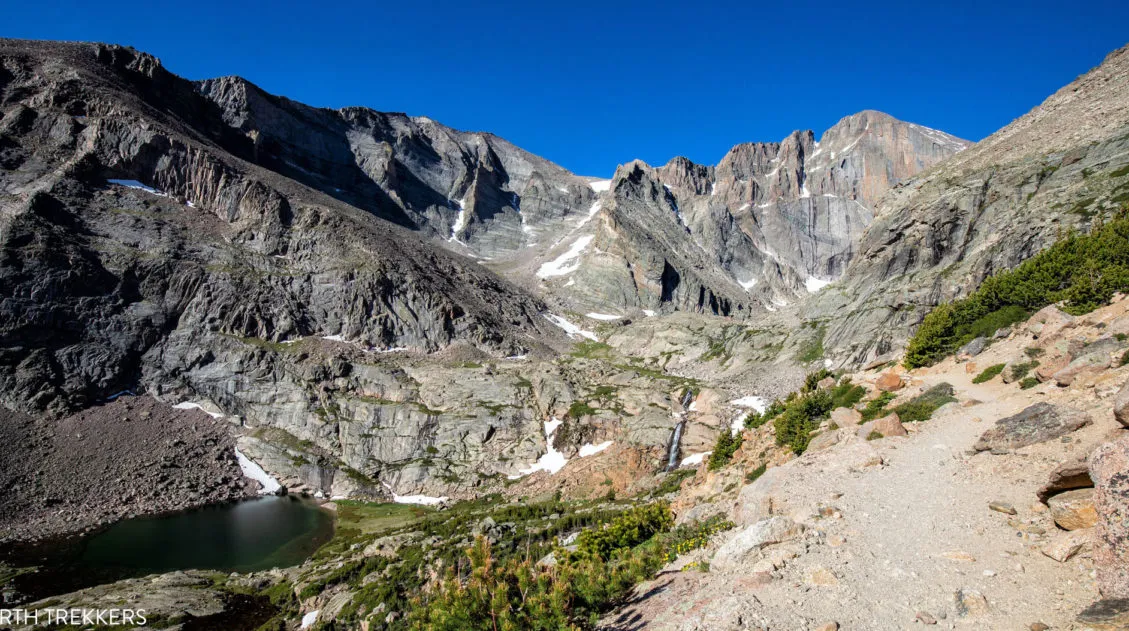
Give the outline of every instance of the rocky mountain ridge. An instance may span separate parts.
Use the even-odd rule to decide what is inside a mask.
[[[828,323],[827,347],[839,362],[855,365],[896,353],[928,310],[941,302],[969,294],[988,274],[1013,267],[1049,245],[1067,230],[1084,230],[1095,216],[1112,213],[1129,198],[1129,46],[1110,53],[1102,63],[1055,93],[1029,113],[979,143],[924,174],[890,190],[875,203],[876,218],[856,244],[857,252],[838,283],[801,306],[802,317]]]

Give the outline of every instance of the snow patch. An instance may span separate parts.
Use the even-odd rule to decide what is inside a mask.
[[[708,455],[709,456],[713,451],[708,451],[690,455],[680,461],[679,467],[695,465],[700,465]]]
[[[656,312],[653,310],[645,309],[641,311],[643,311],[644,315],[648,317],[652,317],[656,316]]]
[[[740,407],[751,408],[759,413],[763,413],[767,408],[767,402],[765,398],[754,395],[749,395],[729,402],[731,403],[729,404]]]
[[[347,342],[346,338],[340,334],[333,334],[335,335],[324,336],[323,335],[321,339],[338,342],[343,342],[343,343]]]
[[[583,330],[578,326],[561,317],[554,314],[544,314],[545,318],[566,332],[570,338],[578,335],[594,341],[598,341],[597,336],[592,332]]]
[[[511,481],[539,471],[545,471],[551,475],[562,469],[568,461],[564,454],[556,449],[553,444],[553,436],[556,430],[563,422],[554,417],[549,421],[544,421],[544,433],[546,438],[547,452],[539,458],[537,462],[525,469],[519,470],[518,474],[508,476]]]
[[[453,225],[452,224],[451,235],[448,241],[453,242],[458,241],[457,235],[466,227],[467,221],[467,216],[464,198],[457,201],[459,208],[459,212]]]
[[[235,454],[241,470],[244,476],[260,483],[262,487],[259,493],[262,495],[268,495],[276,493],[282,486],[259,465],[244,455],[237,449],[235,449]]]
[[[597,181],[592,181],[588,183],[591,188],[596,192],[605,192],[609,190],[611,185],[611,180],[599,180]]]
[[[832,280],[825,280],[814,277],[808,277],[805,281],[805,287],[809,293],[815,293],[833,282]]]
[[[586,317],[593,319],[607,321],[619,320],[623,316],[616,315],[596,313],[587,313]]]
[[[317,620],[320,610],[315,610],[310,612],[309,612],[302,617],[300,629],[305,629],[310,627],[314,625]]]
[[[747,210],[750,208],[751,204],[750,203],[746,203],[744,204],[738,208],[738,212]]]
[[[441,497],[435,497],[423,495],[413,495],[405,496],[397,495],[392,488],[386,481],[381,483],[389,492],[392,495],[394,503],[432,506],[442,504],[447,502],[449,498],[445,496]]]
[[[580,266],[579,258],[581,254],[593,239],[593,235],[583,235],[575,240],[568,250],[552,261],[542,264],[537,273],[538,277],[545,278],[564,275],[576,271]]]
[[[152,187],[144,184],[139,181],[135,180],[109,179],[108,183],[143,191],[151,194],[163,197],[168,197],[168,194]]]
[[[183,410],[198,409],[204,412],[214,418],[223,418],[225,414],[209,411],[200,404],[193,402],[182,402],[171,406],[175,409]]]
[[[605,442],[595,445],[589,443],[584,445],[580,448],[578,453],[579,457],[587,457],[603,451],[612,445],[614,441],[605,441]]]
[[[747,291],[753,288],[757,283],[757,279],[754,277],[747,281],[742,281],[738,280],[738,284]]]

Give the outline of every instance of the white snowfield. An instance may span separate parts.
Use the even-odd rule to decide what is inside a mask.
[[[680,467],[687,466],[692,466],[701,464],[707,456],[708,457],[713,451],[708,451],[690,455],[682,460],[679,465]]]
[[[589,182],[589,186],[596,192],[605,192],[610,190],[611,180],[598,180]]]
[[[579,269],[581,254],[593,239],[593,235],[584,235],[577,238],[571,245],[568,250],[552,261],[542,264],[537,273],[537,277],[544,278],[566,275]]]
[[[731,401],[730,404],[739,407],[751,408],[759,413],[763,413],[767,408],[767,402],[765,398],[754,395],[750,395]]]
[[[457,201],[459,207],[459,211],[451,230],[451,234],[448,240],[452,242],[458,241],[457,234],[464,229],[467,223],[467,215],[465,205],[465,198]]]
[[[135,180],[109,179],[109,183],[133,189],[140,190],[155,195],[163,197],[168,197],[168,194],[152,187],[144,184],[139,181]]]
[[[394,503],[432,506],[442,504],[447,502],[449,498],[445,496],[439,497],[435,497],[423,495],[414,495],[402,496],[397,494],[387,482],[382,482],[383,486],[391,493]]]
[[[583,337],[598,342],[598,338],[595,333],[589,331],[583,330],[578,326],[561,317],[554,314],[544,314],[545,318],[566,332],[570,338],[577,336]]]
[[[545,471],[551,475],[556,473],[562,469],[568,461],[564,454],[556,449],[553,444],[553,437],[556,429],[564,422],[555,418],[544,422],[544,433],[546,438],[547,452],[540,457],[537,462],[525,469],[520,469],[519,473],[507,476],[511,481],[539,471]]]
[[[240,452],[237,448],[235,454],[240,467],[244,476],[259,482],[262,487],[258,493],[264,495],[273,494],[281,488],[281,484],[268,474],[263,468]]]
[[[586,317],[593,319],[605,321],[612,321],[617,320],[622,318],[624,316],[607,314],[595,313],[587,313]]]
[[[805,281],[805,287],[809,293],[816,293],[834,281],[830,280],[825,280],[814,277],[808,277]]]
[[[313,626],[316,623],[320,610],[315,610],[305,614],[301,620],[301,624],[300,629],[306,629]]]
[[[602,452],[611,446],[614,441],[605,441],[605,442],[595,445],[589,443],[581,446],[578,453],[579,457],[587,457]]]
[[[182,402],[171,406],[175,409],[183,410],[198,409],[204,412],[214,418],[223,418],[225,414],[209,411],[200,404],[193,402]]]

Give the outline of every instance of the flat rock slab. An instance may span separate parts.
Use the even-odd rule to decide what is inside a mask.
[[[1091,423],[1090,417],[1086,414],[1069,407],[1049,404],[1040,402],[1031,406],[1014,415],[998,420],[993,428],[984,433],[974,447],[975,451],[1004,450],[1014,449],[1051,440],[1070,433]]]
[[[1077,621],[1083,629],[1098,630],[1122,630],[1129,629],[1129,598],[1121,599],[1108,599],[1095,602],[1080,613],[1077,617]]]

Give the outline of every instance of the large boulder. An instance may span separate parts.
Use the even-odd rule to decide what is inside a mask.
[[[1053,495],[1073,489],[1093,487],[1093,483],[1090,477],[1088,463],[1086,457],[1079,457],[1059,464],[1048,476],[1047,482],[1038,490],[1039,500],[1045,503]]]
[[[1027,321],[1026,328],[1037,337],[1044,338],[1049,338],[1053,337],[1065,329],[1072,327],[1075,321],[1075,317],[1063,312],[1054,305],[1050,305],[1040,310]]]
[[[1114,399],[1113,411],[1115,419],[1122,425],[1129,428],[1129,380],[1122,387]]]
[[[1063,492],[1050,498],[1047,503],[1055,523],[1060,527],[1068,531],[1089,528],[1095,525],[1098,519],[1093,500],[1094,489],[1082,488]]]
[[[844,430],[829,430],[821,433],[812,438],[808,444],[806,452],[817,452],[832,447],[840,441],[844,433]]]
[[[1053,374],[1053,378],[1059,387],[1066,387],[1070,385],[1080,377],[1107,369],[1111,366],[1111,358],[1109,352],[1102,350],[1087,352],[1080,357],[1071,361],[1066,367]]]
[[[1064,369],[1069,365],[1072,360],[1072,356],[1068,354],[1056,354],[1044,358],[1040,358],[1040,365],[1035,369],[1034,374],[1041,384],[1052,380],[1055,374]]]
[[[988,344],[987,338],[983,337],[977,337],[962,347],[957,352],[957,356],[975,357],[984,351]]]
[[[1129,598],[1129,436],[1124,436],[1098,447],[1089,458],[1090,475],[1095,484],[1094,505],[1097,514],[1093,558],[1097,573],[1098,588],[1104,598]]]
[[[750,553],[768,546],[794,539],[803,533],[804,526],[787,517],[775,516],[758,522],[737,533],[722,545],[714,555],[711,566],[720,570],[732,569],[742,566]]]
[[[1029,407],[1014,415],[998,420],[993,428],[984,433],[973,448],[978,451],[1015,449],[1060,437],[1089,424],[1091,420],[1088,415],[1072,408],[1040,402]]]
[[[832,410],[830,417],[831,422],[841,428],[853,427],[862,422],[862,416],[861,412],[852,408],[842,407]]]
[[[904,386],[901,376],[891,371],[888,371],[881,374],[876,381],[875,384],[878,389],[885,392],[892,392],[900,389]]]
[[[863,424],[857,431],[858,436],[865,439],[870,437],[872,432],[876,432],[882,435],[882,437],[899,436],[906,436],[907,432],[896,413],[892,413],[884,417]]]

